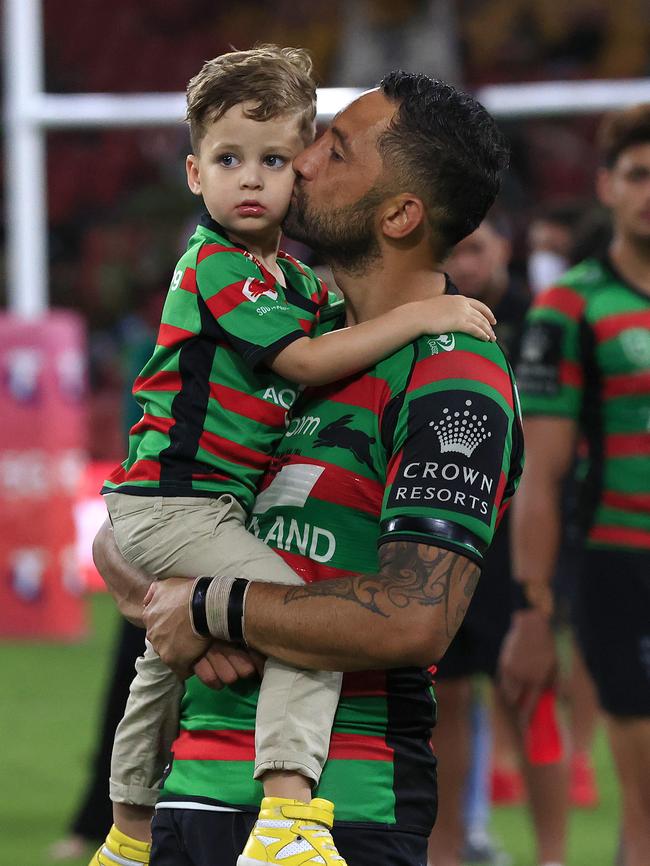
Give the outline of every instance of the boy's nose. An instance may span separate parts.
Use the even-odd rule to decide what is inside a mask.
[[[254,189],[260,189],[263,185],[261,172],[251,167],[250,169],[245,169],[240,176],[240,184],[241,188]]]

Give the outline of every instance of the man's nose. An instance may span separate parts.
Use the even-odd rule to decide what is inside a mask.
[[[321,139],[317,139],[313,144],[308,147],[295,157],[293,163],[293,168],[297,176],[306,180],[312,180],[315,176],[321,147],[320,143]]]

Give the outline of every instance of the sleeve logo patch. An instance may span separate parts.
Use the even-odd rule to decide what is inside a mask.
[[[517,377],[522,391],[532,396],[556,396],[560,388],[560,369],[564,329],[561,324],[548,322],[534,322],[526,328],[522,342],[520,359],[517,370]]]
[[[260,280],[253,277],[248,277],[242,289],[242,294],[249,300],[255,303],[262,296],[266,296],[273,300],[278,300],[278,292]]]
[[[481,443],[492,436],[492,432],[484,428],[488,418],[487,414],[478,417],[472,409],[473,401],[467,398],[463,412],[457,411],[453,412],[448,406],[442,410],[442,417],[437,421],[430,421],[429,426],[433,428],[438,438],[441,453],[450,452],[457,452],[470,457]]]
[[[433,393],[414,400],[409,406],[408,434],[397,475],[391,487],[388,507],[407,510],[409,506],[432,509],[432,516],[441,510],[471,516],[490,526],[501,471],[508,430],[508,418],[503,409],[489,397],[475,392],[460,390]]]
[[[432,355],[437,355],[440,351],[451,352],[455,347],[455,338],[453,334],[441,334],[426,340]]]

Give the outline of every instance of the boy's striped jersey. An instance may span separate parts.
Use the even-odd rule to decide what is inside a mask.
[[[128,457],[106,481],[102,492],[116,491],[141,495],[188,496],[232,494],[248,511],[260,479],[285,428],[286,414],[298,392],[298,386],[281,378],[264,365],[264,361],[294,341],[310,333],[330,295],[312,271],[284,253],[278,254],[278,263],[286,278],[286,289],[245,249],[232,243],[218,224],[206,216],[196,229],[172,277],[153,354],[134,384],[133,393],[143,409],[142,419],[130,431]]]

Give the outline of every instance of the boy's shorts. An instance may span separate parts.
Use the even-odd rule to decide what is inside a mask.
[[[276,552],[245,529],[246,512],[229,493],[216,498],[196,497],[157,497],[110,493],[105,497],[118,548],[127,561],[160,579],[169,577],[230,576],[284,584],[299,584],[303,582]],[[338,702],[342,674],[333,671],[297,671],[272,658],[267,661],[257,711],[255,778],[270,769],[296,770],[317,784],[328,751],[331,726]],[[111,769],[110,792],[112,801],[143,805],[155,805],[170,746],[177,732],[179,705],[183,686],[160,660],[149,643],[144,655],[136,663],[137,675],[132,684],[125,715],[116,732]]]

